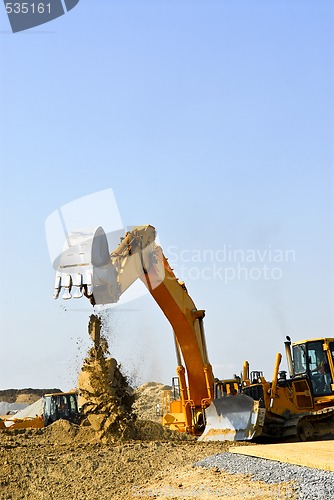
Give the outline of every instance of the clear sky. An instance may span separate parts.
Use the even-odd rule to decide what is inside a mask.
[[[333,124],[333,5],[331,1],[118,0],[80,1],[74,9],[50,23],[12,35],[4,7],[0,5],[1,203],[1,311],[0,388],[57,386],[64,390],[75,386],[77,372],[88,345],[87,324],[91,306],[84,299],[68,311],[68,304],[52,298],[54,277],[45,237],[45,220],[53,210],[81,197],[112,188],[124,225],[152,224],[157,228],[162,246],[178,277],[183,279],[198,308],[206,310],[205,325],[209,355],[216,377],[229,377],[240,371],[244,359],[250,360],[251,368],[262,370],[271,378],[275,356],[288,333],[294,340],[334,335],[333,231],[334,227]],[[149,295],[117,308],[111,315],[111,351],[137,383],[153,380],[169,383],[176,366],[172,335],[167,321]]]

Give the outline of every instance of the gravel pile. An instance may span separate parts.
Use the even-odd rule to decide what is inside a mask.
[[[291,497],[295,496],[298,500],[313,500],[318,499],[325,500],[334,498],[334,473],[332,472],[270,460],[228,453],[224,453],[210,456],[193,465],[207,469],[213,468],[230,473],[243,474],[250,474],[255,481],[263,481],[270,484],[288,482],[292,481],[296,484],[293,488]]]

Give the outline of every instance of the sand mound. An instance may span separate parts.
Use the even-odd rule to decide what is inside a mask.
[[[34,418],[37,416],[42,416],[43,414],[43,398],[39,398],[35,402],[16,413],[15,417],[20,419],[29,418]]]
[[[30,394],[23,393],[16,396],[16,403],[23,403],[32,404],[38,400],[41,397],[37,394],[30,393]]]
[[[84,444],[93,443],[97,441],[98,437],[92,428],[88,427],[82,427],[62,419],[57,421],[45,428],[36,433],[42,433],[45,439],[48,444],[80,444],[80,443]]]
[[[170,391],[172,387],[156,382],[149,382],[140,386],[134,391],[129,385],[126,377],[122,374],[120,366],[114,358],[110,358],[107,340],[103,334],[103,324],[98,316],[91,315],[88,331],[95,345],[89,350],[78,379],[79,405],[81,409],[82,419],[81,425],[93,429],[100,440],[111,442],[118,442],[132,439],[150,441],[160,440],[164,441],[194,439],[176,431],[172,431],[162,426],[161,421],[162,397],[163,391]]]
[[[161,422],[161,416],[160,409],[161,411],[162,393],[165,390],[170,390],[172,386],[165,385],[161,383],[155,382],[148,382],[136,388],[134,393],[135,397],[135,401],[133,405],[133,409],[139,419],[145,420],[149,420],[157,422]]]
[[[173,431],[167,428],[168,427],[163,427],[160,423],[149,420],[137,420],[134,424],[135,433],[133,434],[133,438],[143,441],[196,441],[196,438],[187,434],[181,433],[177,431]]]
[[[44,433],[52,440],[56,440],[60,438],[67,440],[65,441],[72,440],[77,435],[80,429],[80,426],[71,423],[65,420],[60,419],[55,422],[44,429]]]
[[[132,406],[134,399],[133,390],[129,385],[126,378],[121,372],[120,367],[115,359],[108,357],[109,352],[107,341],[100,333],[101,320],[93,314],[90,319],[89,330],[90,335],[94,342],[94,346],[90,349],[78,378],[79,404],[83,416],[82,421],[82,426],[91,426],[97,433],[100,439],[114,441],[130,438],[134,435],[133,426],[135,416],[132,410]]]
[[[11,403],[17,402],[20,403],[26,403],[30,404],[34,402],[45,394],[61,392],[60,388],[42,389],[25,388],[23,389],[12,389],[0,390],[0,401]],[[35,398],[34,400],[30,400],[30,396],[34,396]],[[22,398],[21,400],[21,396],[25,396]]]

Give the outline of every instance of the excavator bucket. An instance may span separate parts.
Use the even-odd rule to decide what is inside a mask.
[[[123,292],[135,282],[137,278],[145,275],[145,281],[149,280],[149,286],[153,288],[161,284],[165,276],[165,268],[159,265],[159,256],[162,251],[155,241],[156,233],[152,226],[136,226],[132,231],[127,233],[117,248],[110,254],[107,236],[102,227],[76,230],[68,234],[61,253],[53,263],[56,270],[56,277],[54,295],[55,300],[61,294],[62,299],[81,298],[84,294],[94,304],[112,304],[118,302]],[[152,272],[146,272],[150,268]]]
[[[57,260],[56,265],[56,278],[54,294],[56,300],[62,290],[62,299],[79,298],[84,294],[87,298],[92,298],[94,293],[94,303],[104,304],[117,302],[119,298],[118,288],[115,268],[110,261],[110,257],[107,238],[103,229],[100,227],[97,228],[80,230],[68,234],[61,254]]]
[[[242,394],[238,394],[234,396],[225,396],[213,400],[210,406],[205,410],[206,420],[206,426],[202,435],[200,436],[199,441],[237,441],[250,440],[255,436],[257,423],[259,414],[258,403],[254,401],[251,397]]]

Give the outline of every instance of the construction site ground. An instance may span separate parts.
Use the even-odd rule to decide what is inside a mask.
[[[326,441],[303,442],[255,445],[250,448],[236,449],[237,448],[230,450],[235,453],[284,462],[297,465],[314,468],[318,468],[323,470],[334,471],[334,440],[324,440]]]
[[[191,437],[164,429],[159,422],[160,418],[155,414],[155,405],[160,399],[162,384],[150,382],[137,389],[135,407],[138,418],[137,424],[138,432],[137,438],[107,442],[89,426],[83,427],[61,420],[43,429],[10,430],[0,431],[0,500],[33,500],[66,499],[70,498],[84,500],[147,498],[166,499],[242,499],[292,499],[293,485],[288,483],[270,484],[253,480],[245,474],[229,474],[214,468],[209,470],[194,466],[195,462],[212,455],[233,451],[294,463],[328,469],[328,463],[332,463],[333,441],[305,443],[290,443],[279,445],[256,445],[247,443],[214,442],[202,443]],[[19,395],[21,401],[25,398]]]
[[[49,427],[39,430],[5,431],[1,432],[0,498],[16,500],[23,499],[46,500],[55,498],[60,499],[93,499],[166,498],[199,498],[203,499],[222,498],[231,498],[231,491],[234,491],[233,499],[241,499],[251,497],[255,499],[276,498],[285,498],[282,486],[255,482],[245,475],[233,475],[214,470],[207,470],[192,466],[196,461],[210,455],[226,451],[231,443],[199,443],[193,440],[181,440],[135,441],[111,445],[98,443],[90,429],[79,429],[65,421],[59,421]]]

